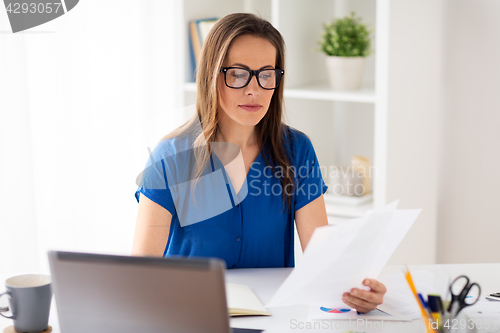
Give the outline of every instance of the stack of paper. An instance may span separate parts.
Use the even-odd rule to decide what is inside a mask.
[[[467,323],[467,325],[456,325],[460,327],[455,331],[458,333],[491,332],[496,332],[500,331],[500,302],[487,300],[482,296],[477,303],[469,307],[464,308],[458,315],[457,320],[460,323]]]
[[[300,304],[337,308],[346,308],[347,306],[342,300],[343,293],[348,292],[353,288],[367,289],[361,282],[366,278],[376,278],[421,211],[420,209],[408,210],[395,210],[397,202],[379,210],[370,211],[363,217],[349,220],[333,226],[318,227],[314,231],[305,251],[300,265],[296,267],[282,284],[266,307],[281,306]]]
[[[387,288],[387,292],[384,296],[384,302],[377,308],[397,318],[403,317],[407,317],[411,319],[418,319],[422,317],[419,306],[404,276],[403,272],[395,273],[381,275],[379,279]],[[427,295],[433,292],[433,288],[435,277],[432,273],[423,270],[411,271],[412,277],[418,291],[423,295]]]

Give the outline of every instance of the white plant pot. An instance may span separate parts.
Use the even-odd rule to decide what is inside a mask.
[[[326,63],[329,75],[330,83],[332,89],[346,90],[353,89],[360,89],[362,81],[365,63],[365,57],[350,57],[328,56],[326,58]]]

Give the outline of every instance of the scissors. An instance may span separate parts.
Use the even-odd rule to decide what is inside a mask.
[[[476,303],[479,299],[481,293],[481,289],[478,283],[471,283],[468,277],[464,275],[461,275],[454,280],[450,285],[449,289],[452,297],[448,310],[448,311],[453,319],[463,308],[472,305]],[[473,289],[473,288],[477,290],[477,296]],[[469,293],[472,289],[474,293]]]

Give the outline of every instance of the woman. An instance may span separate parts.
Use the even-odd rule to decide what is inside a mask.
[[[225,260],[228,268],[255,267],[294,267],[294,220],[296,225],[302,248],[306,248],[314,229],[328,224],[323,195],[327,188],[322,179],[317,158],[310,140],[302,133],[285,125],[282,120],[284,60],[284,42],[281,35],[270,23],[251,14],[238,13],[225,16],[214,26],[203,47],[197,77],[197,89],[196,112],[190,121],[163,139],[153,151],[136,195],[139,205],[132,255],[164,256],[173,255],[218,257]],[[365,279],[364,284],[370,287],[370,291],[354,289],[344,295],[344,302],[362,313],[372,310],[381,303],[386,290],[384,285],[374,279]]]

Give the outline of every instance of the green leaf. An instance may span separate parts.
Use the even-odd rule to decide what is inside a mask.
[[[374,30],[368,30],[365,24],[362,23],[361,18],[355,16],[355,12],[351,12],[351,14],[342,18],[333,20],[329,23],[322,23],[323,28],[322,39],[317,42],[321,45],[320,49],[328,55],[341,56],[362,56],[367,57],[371,52],[371,35]]]

